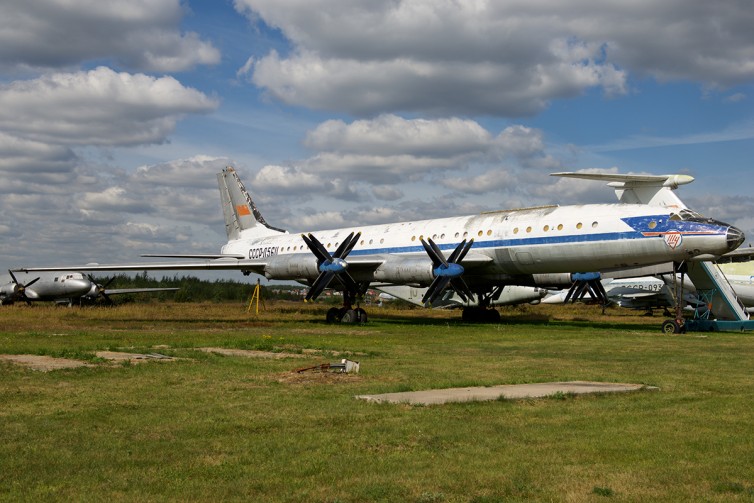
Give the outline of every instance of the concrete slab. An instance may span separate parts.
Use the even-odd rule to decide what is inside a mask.
[[[372,395],[359,395],[355,398],[380,403],[402,403],[414,405],[435,405],[453,402],[490,401],[500,399],[540,398],[555,395],[559,393],[570,394],[603,393],[624,392],[642,390],[657,390],[658,388],[641,384],[596,382],[584,381],[537,383],[528,384],[502,385],[487,387],[474,387],[441,389],[410,392],[389,393]]]

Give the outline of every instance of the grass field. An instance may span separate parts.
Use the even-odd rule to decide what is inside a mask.
[[[326,306],[276,305],[255,317],[238,305],[152,304],[96,309],[12,306],[0,308],[0,354],[32,354],[84,359],[95,366],[42,373],[0,360],[0,501],[223,501],[348,502],[395,501],[434,502],[558,501],[754,501],[754,335],[723,334],[668,336],[659,331],[662,317],[644,318],[616,309],[604,315],[592,307],[532,307],[504,310],[501,325],[461,324],[459,313],[371,309],[368,326],[327,325],[322,320]],[[485,402],[424,407],[370,403],[354,399],[353,395],[462,386],[554,381],[585,380],[649,384],[661,390],[612,395],[562,396],[534,400]],[[156,352],[181,358],[171,362],[109,364],[93,356],[96,350]],[[195,350],[210,346],[305,354],[304,358],[263,359],[218,355]],[[297,368],[344,358],[360,361],[360,374],[294,373]]]

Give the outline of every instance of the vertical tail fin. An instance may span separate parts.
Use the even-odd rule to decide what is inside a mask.
[[[252,200],[233,167],[225,167],[217,176],[221,197],[221,203],[223,211],[227,236],[229,240],[239,239],[243,231],[254,229],[254,233],[258,235],[273,235],[287,232],[287,231],[270,226],[264,219]]]

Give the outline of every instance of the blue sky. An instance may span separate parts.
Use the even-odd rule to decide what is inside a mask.
[[[754,12],[747,1],[674,0],[617,4],[589,1],[529,0],[496,2],[291,0],[180,1],[4,1],[0,17],[0,270],[23,266],[136,261],[141,253],[217,252],[225,240],[214,174],[224,165],[235,165],[269,223],[293,231],[434,217],[551,203],[610,202],[615,196],[602,183],[549,178],[549,172],[587,169],[629,173],[686,173],[697,179],[678,193],[693,209],[737,225],[754,237],[752,162],[754,154]]]

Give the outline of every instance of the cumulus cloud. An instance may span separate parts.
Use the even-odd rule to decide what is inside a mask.
[[[734,85],[754,78],[754,12],[745,0],[730,0],[714,3],[697,0],[669,0],[665,2],[600,3],[589,1],[532,0],[507,2],[464,2],[427,0],[355,2],[338,0],[235,0],[236,9],[255,21],[280,29],[295,48],[284,57],[274,51],[248,62],[243,72],[250,75],[253,83],[285,103],[362,115],[391,111],[412,111],[439,115],[470,114],[517,116],[538,113],[552,100],[576,96],[592,88],[600,88],[609,96],[629,92],[628,72],[661,80],[689,80],[713,87]]]
[[[74,0],[63,2],[55,0],[4,0],[3,14],[0,18],[0,68],[13,69],[58,69],[77,65],[83,61],[99,61],[107,59],[118,65],[137,70],[168,72],[187,70],[198,64],[214,64],[220,62],[220,53],[211,43],[201,40],[196,33],[181,33],[178,26],[185,13],[180,0],[117,0],[104,2],[95,0]]]
[[[45,143],[22,139],[0,132],[0,173],[7,172],[21,175],[32,170],[35,175],[66,172],[70,171],[75,167],[77,158],[71,149],[63,146],[50,145]]]
[[[178,120],[188,113],[207,113],[219,106],[215,100],[194,89],[186,87],[170,76],[157,78],[141,74],[118,73],[105,66],[87,72],[57,73],[26,81],[17,81],[0,86],[0,128],[8,134],[29,140],[57,144],[80,145],[130,145],[162,142],[173,131]]]

